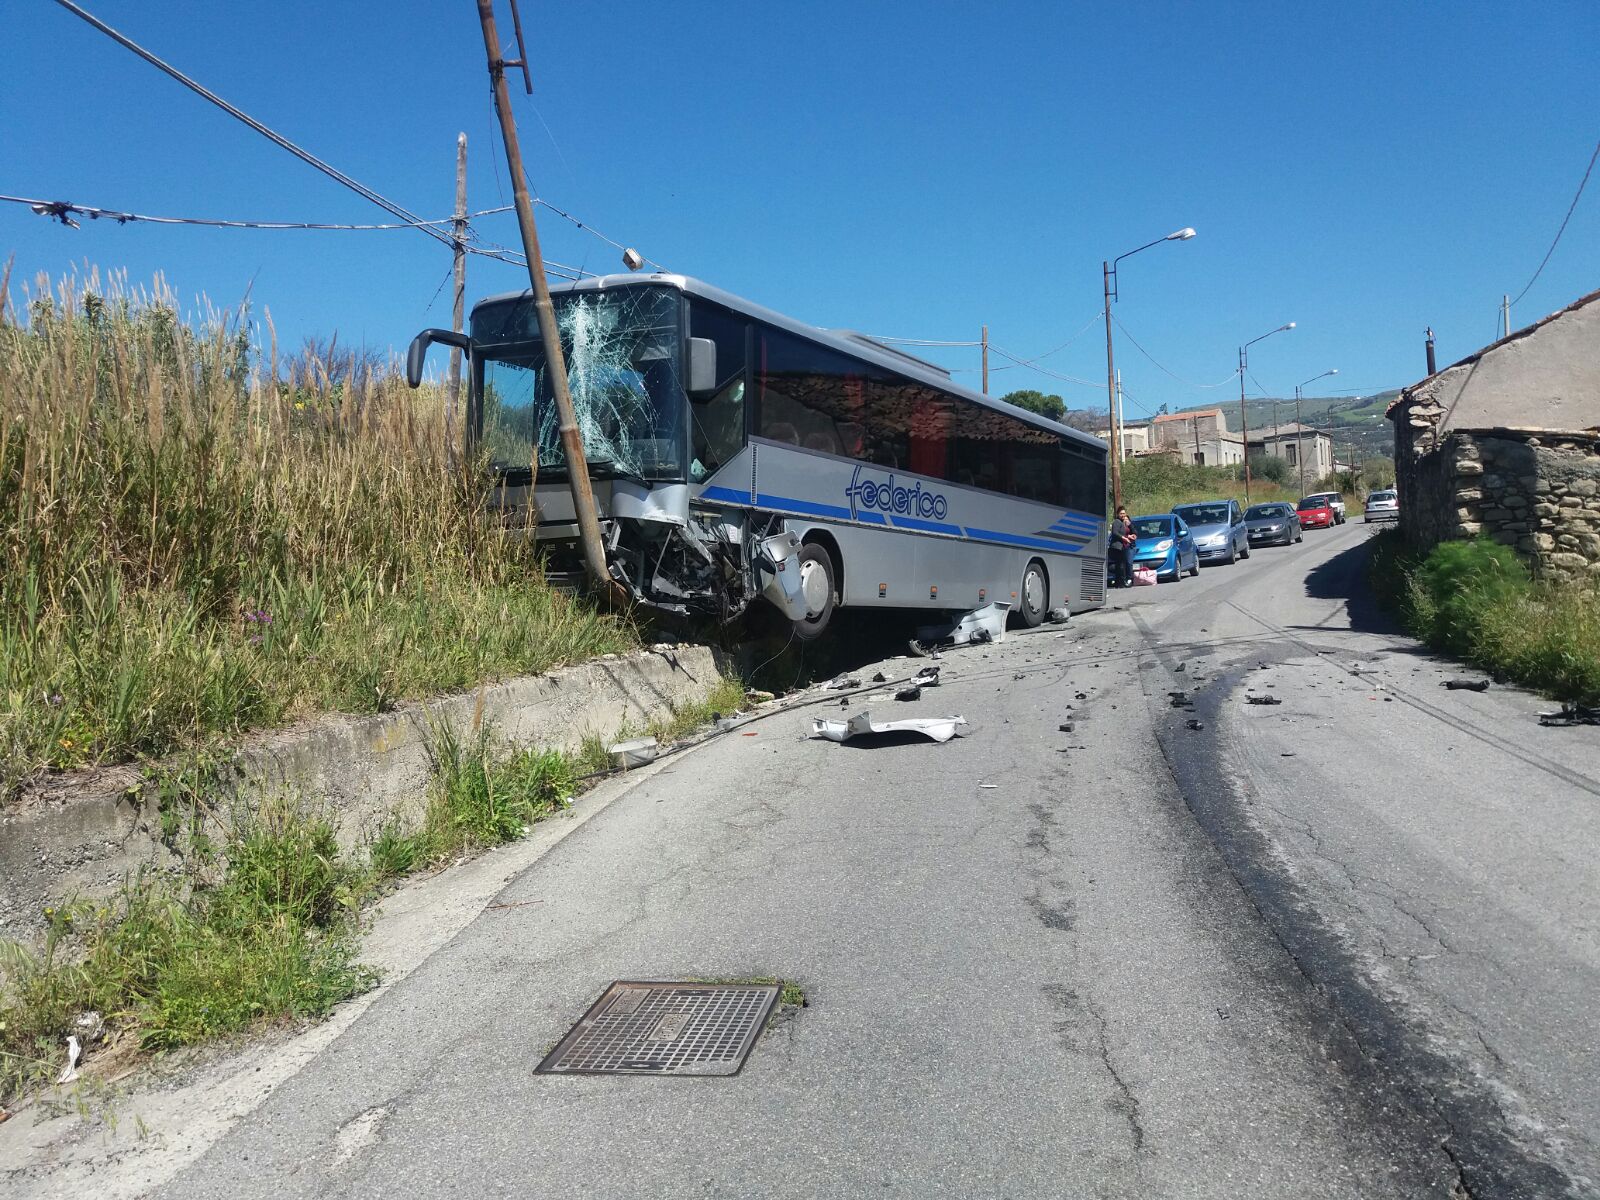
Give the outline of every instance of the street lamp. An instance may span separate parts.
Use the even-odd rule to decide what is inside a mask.
[[[1248,423],[1246,406],[1245,385],[1248,362],[1247,351],[1250,346],[1277,333],[1291,330],[1296,327],[1296,322],[1290,322],[1241,345],[1239,352],[1240,403],[1241,413],[1241,434],[1244,460],[1245,504],[1249,507],[1251,476],[1248,453]]]
[[[1112,474],[1114,507],[1120,507],[1122,503],[1120,456],[1122,436],[1117,415],[1115,370],[1113,353],[1111,305],[1117,298],[1117,265],[1123,259],[1164,242],[1188,240],[1196,236],[1196,231],[1191,227],[1186,227],[1121,255],[1109,262],[1103,262],[1108,391],[1108,426],[1111,433],[1112,445],[1109,457]]]
[[[1297,428],[1296,433],[1297,459],[1299,466],[1301,495],[1304,496],[1306,489],[1301,417],[1301,408],[1302,388],[1322,378],[1339,374],[1338,369],[1334,368],[1324,372],[1296,386],[1296,420]]]

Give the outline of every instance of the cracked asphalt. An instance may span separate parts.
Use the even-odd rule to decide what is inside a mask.
[[[159,1194],[176,1198],[461,1196],[1547,1196],[1595,1194],[1600,1103],[1596,898],[1600,859],[1600,757],[1591,731],[1537,727],[1538,700],[1513,690],[1444,691],[1441,680],[1461,673],[1387,630],[1362,597],[1363,527],[1352,524],[1177,584],[1113,594],[1108,610],[943,658],[945,682],[915,703],[854,700],[776,715],[674,760],[591,817],[510,882],[497,901],[389,990]],[[734,1079],[535,1076],[540,1059],[613,979],[778,976],[802,984],[810,1006],[770,1028]],[[808,738],[812,716],[867,708],[881,717],[966,715],[973,733],[950,743],[857,747]]]

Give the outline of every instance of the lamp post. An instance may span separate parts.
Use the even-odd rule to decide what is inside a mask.
[[[1322,378],[1338,374],[1338,369],[1334,368],[1324,372],[1296,386],[1296,434],[1297,460],[1299,467],[1301,496],[1306,492],[1304,458],[1302,436],[1303,428],[1301,421],[1301,401],[1303,388]]]
[[[1274,334],[1291,330],[1296,327],[1296,322],[1290,322],[1241,345],[1239,352],[1240,403],[1241,417],[1241,435],[1244,461],[1245,505],[1249,507],[1251,476],[1248,453],[1248,422],[1246,405],[1245,384],[1248,363],[1247,352],[1250,346]]]
[[[1121,507],[1122,495],[1120,453],[1122,441],[1117,409],[1117,386],[1113,350],[1111,305],[1117,298],[1117,265],[1123,259],[1164,242],[1192,239],[1197,234],[1193,228],[1186,227],[1121,255],[1108,262],[1103,260],[1104,310],[1106,337],[1109,427],[1112,441],[1109,457],[1111,466],[1114,507]]]

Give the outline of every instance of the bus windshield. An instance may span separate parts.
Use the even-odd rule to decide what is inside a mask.
[[[576,419],[592,474],[672,481],[684,479],[685,419],[679,364],[681,342],[678,293],[672,288],[647,286],[603,292],[562,292],[552,296]],[[479,309],[472,319],[480,404],[478,435],[496,469],[510,473],[529,471],[536,455],[539,474],[564,477],[566,469],[557,413],[532,299],[520,299]]]

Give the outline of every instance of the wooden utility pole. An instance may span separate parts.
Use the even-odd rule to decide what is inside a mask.
[[[466,274],[466,254],[465,239],[467,231],[466,188],[467,135],[463,132],[458,134],[456,174],[455,207],[453,224],[454,292],[452,330],[458,333],[464,332],[464,301]],[[446,427],[451,447],[455,445],[455,422],[465,410],[461,402],[461,372],[462,352],[457,346],[450,349],[446,402]]]
[[[982,392],[987,396],[989,389],[988,351],[989,347],[987,326],[983,325],[981,335],[982,357]]]
[[[1250,501],[1251,475],[1248,453],[1248,418],[1246,405],[1245,384],[1247,369],[1246,349],[1241,346],[1239,355],[1241,433],[1243,456],[1243,479],[1245,487],[1245,504],[1248,508]]]
[[[1114,366],[1111,316],[1112,290],[1112,269],[1110,261],[1103,261],[1103,284],[1107,358],[1108,418],[1113,452],[1109,455],[1111,472],[1114,506],[1119,509],[1122,505],[1122,481],[1120,460],[1115,451],[1121,440],[1116,411],[1116,374]]]
[[[627,604],[626,592],[609,574],[584,449],[570,393],[566,366],[543,263],[528,186],[504,74],[506,66],[520,67],[531,95],[524,47],[521,60],[503,60],[491,0],[477,0],[497,116],[501,127],[514,194],[514,202],[535,303],[535,309],[558,415],[569,484],[586,568],[596,590],[620,604]],[[523,39],[514,0],[512,8],[519,47]]]

